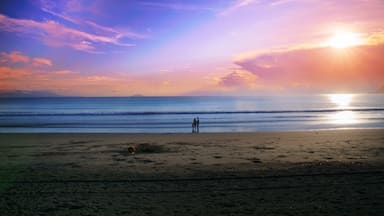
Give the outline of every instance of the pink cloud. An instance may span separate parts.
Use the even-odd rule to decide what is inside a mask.
[[[77,72],[69,70],[59,70],[57,71],[53,71],[52,73],[60,75],[64,75],[77,74]]]
[[[36,66],[51,66],[53,65],[51,61],[51,60],[44,58],[33,58],[33,65]]]
[[[26,56],[19,52],[5,53],[7,52],[1,52],[0,55],[0,62],[3,63],[8,63],[6,62],[15,63],[19,62],[24,63],[28,63],[30,59],[28,58],[30,57]]]
[[[0,65],[0,90],[20,90],[24,89],[35,90],[47,90],[57,92],[66,95],[112,95],[116,94],[123,95],[127,95],[136,88],[141,88],[152,89],[147,86],[143,87],[144,80],[138,84],[134,84],[129,77],[121,75],[112,75],[108,76],[104,74],[82,74],[78,72],[66,69],[57,70],[50,67],[40,67],[43,66],[53,66],[51,60],[44,58],[35,58],[29,57],[19,52],[6,53],[2,52],[0,56],[0,63],[5,63]],[[23,61],[22,64],[10,64],[10,63]],[[28,58],[28,62],[24,60]]]
[[[2,52],[0,54],[0,63],[3,63],[7,65],[11,65],[14,63],[23,63],[23,66],[51,66],[53,65],[50,59],[39,57],[32,58],[32,57],[27,56],[20,52],[15,51],[10,53]]]
[[[94,75],[95,76],[90,76],[86,77],[86,80],[92,82],[108,81],[111,81],[116,80],[114,78],[106,76],[102,76]]]
[[[118,37],[91,34],[86,32],[64,26],[54,21],[39,22],[32,20],[11,18],[4,15],[0,14],[0,29],[4,31],[22,33],[27,34],[42,40],[46,45],[55,46],[59,47],[62,46],[67,46],[77,50],[88,52],[97,52],[96,47],[97,45],[106,44],[110,44],[118,46],[133,46],[133,44],[129,44],[120,42]]]
[[[219,79],[218,85],[222,87],[231,88],[248,88],[250,89],[254,87],[256,83],[257,77],[256,75],[247,71],[237,70],[236,70],[232,72]]]
[[[347,49],[337,49],[328,47],[305,49],[300,49],[266,53],[255,56],[238,59],[235,64],[248,71],[256,75],[266,83],[280,85],[287,89],[292,88],[306,88],[320,90],[342,90],[349,91],[370,90],[375,89],[384,83],[384,78],[383,74],[384,62],[382,58],[384,55],[384,44],[379,45],[370,45],[346,48]]]
[[[127,77],[113,77],[101,75],[84,75],[69,70],[51,71],[44,68],[29,67],[28,65],[24,65],[24,67],[16,68],[5,66],[0,66],[0,90],[19,90],[23,89],[36,90],[47,90],[72,95],[112,95],[113,89],[120,89],[124,92],[120,93],[124,95],[124,94],[130,86],[126,84],[131,82]]]
[[[0,80],[4,80],[2,82],[5,80],[16,80],[21,78],[29,74],[30,74],[30,72],[23,68],[13,68],[4,66],[0,66]]]

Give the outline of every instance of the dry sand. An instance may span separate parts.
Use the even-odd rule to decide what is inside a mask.
[[[254,133],[188,134],[0,134],[0,215],[384,215],[384,129]],[[131,155],[128,151],[128,147],[136,147],[136,153]]]

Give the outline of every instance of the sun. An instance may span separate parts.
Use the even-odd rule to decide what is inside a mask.
[[[344,31],[341,31],[336,33],[329,39],[327,45],[334,48],[346,48],[363,44],[364,41],[360,34],[358,33]]]

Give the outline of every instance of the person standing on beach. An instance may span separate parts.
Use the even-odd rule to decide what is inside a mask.
[[[199,132],[199,117],[197,117],[196,120],[196,128],[198,134]]]
[[[192,133],[195,133],[196,131],[196,127],[197,123],[196,118],[194,118],[192,124]]]

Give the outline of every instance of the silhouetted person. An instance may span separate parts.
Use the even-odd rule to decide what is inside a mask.
[[[196,120],[196,128],[198,134],[199,132],[199,117],[197,117]]]
[[[196,131],[197,122],[196,118],[194,118],[192,124],[192,133],[195,133]]]

